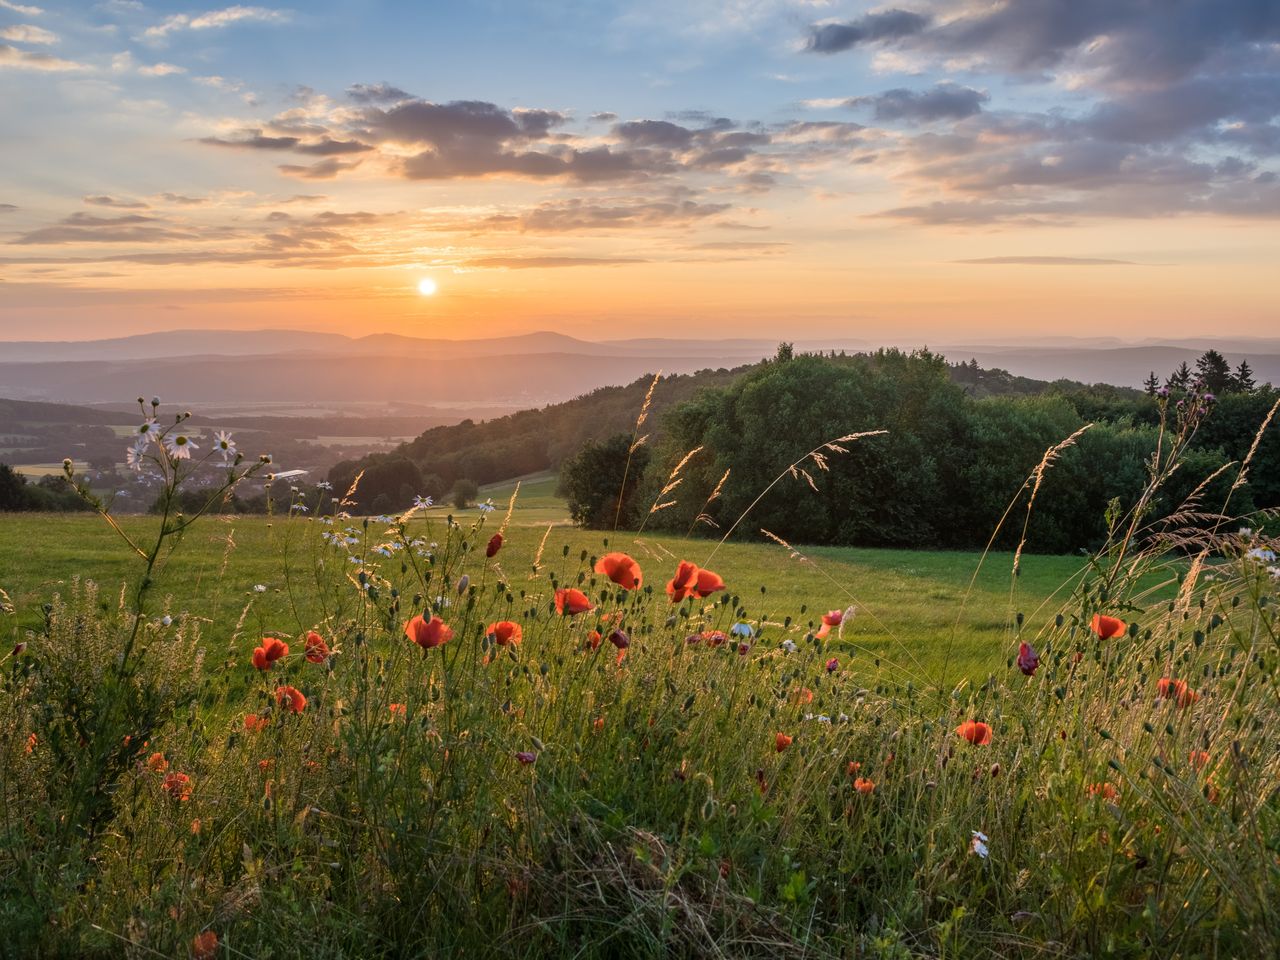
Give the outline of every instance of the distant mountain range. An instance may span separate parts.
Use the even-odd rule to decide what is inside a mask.
[[[690,373],[701,369],[734,367],[773,355],[776,339],[636,339],[594,342],[551,332],[473,340],[424,339],[382,333],[363,337],[281,330],[235,331],[181,330],[94,341],[0,341],[0,397],[87,404],[117,403],[156,392],[179,404],[343,404],[365,403],[527,407],[562,401],[602,386],[628,383],[649,372]],[[1280,382],[1280,339],[1210,338],[1133,343],[1111,338],[1050,337],[1002,343],[962,342],[928,344],[953,362],[974,359],[984,368],[1001,368],[1019,376],[1138,386],[1151,370],[1163,377],[1185,360],[1190,365],[1207,348],[1219,349],[1234,366],[1246,356],[1258,382]],[[797,351],[867,351],[883,344],[863,339],[796,340]]]

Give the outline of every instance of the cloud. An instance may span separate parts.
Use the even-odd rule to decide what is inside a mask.
[[[50,72],[62,72],[86,70],[91,69],[86,65],[58,58],[49,54],[24,51],[6,44],[0,44],[0,68],[21,69]]]
[[[214,146],[249,149],[287,150],[295,147],[301,142],[299,137],[293,136],[265,136],[260,129],[255,129],[243,133],[239,138],[231,139],[216,137],[201,137],[200,142]]]
[[[491,228],[515,229],[530,232],[555,233],[588,230],[600,231],[663,226],[684,226],[708,219],[729,210],[731,205],[724,203],[702,203],[688,199],[593,200],[576,198],[567,200],[546,202],[516,214],[499,214],[485,220],[484,225]]]
[[[957,260],[952,263],[979,265],[1005,265],[1062,266],[1129,265],[1143,265],[1129,260],[1102,258],[1088,258],[1057,256],[1005,256]]]
[[[612,122],[618,120],[618,114],[611,112],[604,111],[592,113],[589,118],[593,122]]]
[[[577,266],[608,266],[651,262],[640,258],[614,258],[559,256],[509,257],[495,256],[476,258],[465,261],[465,265],[474,267],[516,269],[572,267]]]
[[[193,16],[186,14],[177,14],[167,17],[160,23],[146,29],[143,34],[143,39],[154,40],[163,40],[173,33],[185,30],[199,31],[224,28],[238,22],[284,23],[290,20],[289,12],[259,7],[251,7],[238,5]]]
[[[19,209],[18,206],[10,203],[0,203],[0,214],[13,212]]]
[[[145,202],[114,197],[106,195],[99,195],[95,196],[84,196],[83,202],[90,205],[129,209],[148,209],[149,205]]]
[[[186,68],[172,64],[163,62],[160,62],[153,65],[140,67],[137,72],[142,76],[155,77],[187,73]]]
[[[990,99],[987,93],[966,86],[943,82],[926,91],[920,92],[902,88],[891,89],[877,95],[852,98],[844,101],[843,106],[850,108],[870,107],[877,121],[890,123],[900,121],[927,123],[940,120],[958,120],[981,112],[983,104]]]
[[[27,16],[38,16],[43,14],[44,10],[39,7],[11,2],[11,0],[0,0],[0,8],[9,10]]]
[[[204,205],[209,202],[208,198],[198,197],[193,197],[177,194],[170,192],[164,192],[159,195],[160,199],[168,203],[179,206],[191,206]]]
[[[281,164],[277,168],[280,172],[286,175],[310,180],[333,179],[340,173],[355,169],[360,165],[360,161],[350,162],[343,162],[331,157],[309,165]]]
[[[6,27],[0,29],[0,39],[31,44],[51,44],[59,42],[57,35],[43,28],[32,25],[19,24]]]
[[[929,17],[911,11],[892,9],[887,11],[867,14],[853,21],[817,24],[812,27],[806,49],[814,53],[831,54],[845,51],[863,43],[890,42],[921,33],[929,24]]]
[[[78,243],[114,243],[196,239],[194,234],[170,228],[154,217],[133,214],[116,217],[100,217],[76,212],[55,225],[35,230],[22,235],[10,243],[22,245]]]
[[[383,82],[373,84],[357,83],[347,87],[346,94],[353,100],[359,103],[392,103],[412,99],[412,95],[398,88]]]

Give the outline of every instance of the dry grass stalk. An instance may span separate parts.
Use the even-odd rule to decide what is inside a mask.
[[[765,537],[786,549],[789,553],[789,558],[798,560],[802,562],[808,562],[808,558],[804,556],[786,540],[779,536],[764,528],[760,528],[760,531]]]
[[[1249,467],[1255,455],[1264,434],[1280,406],[1280,399],[1277,399],[1262,422],[1242,463],[1240,472],[1232,486],[1233,491],[1247,482],[1247,475]]]
[[[1064,450],[1075,445],[1078,438],[1095,424],[1090,423],[1084,425],[1062,441],[1048,448],[1030,475],[1031,492],[1026,509],[1026,516],[1020,540],[1015,552],[1013,568],[1016,574],[1019,568],[1020,558],[1026,542],[1028,529],[1033,507],[1047,471],[1058,459]]]
[[[339,506],[352,506],[356,502],[350,499],[355,493],[362,478],[365,471],[361,470],[355,477],[344,495],[339,502]]]
[[[536,552],[533,562],[533,569],[530,575],[530,579],[535,579],[540,568],[545,546],[550,533],[555,524],[548,524],[547,528],[542,537]]]
[[[510,497],[506,513],[498,531],[500,535],[505,534],[512,517],[518,494],[520,490],[521,482],[517,481]]]

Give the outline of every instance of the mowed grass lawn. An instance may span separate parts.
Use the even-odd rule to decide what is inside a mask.
[[[580,530],[565,524],[549,491],[534,487],[530,511],[517,509],[497,563],[515,591],[524,588],[549,603],[546,579],[533,577],[533,558],[542,547],[542,569],[571,583],[586,566],[581,557],[622,549],[639,559],[658,606],[668,605],[663,589],[679,559],[689,559],[720,573],[745,610],[743,619],[763,628],[757,642],[776,645],[788,636],[796,639],[827,610],[855,605],[858,612],[830,646],[867,685],[912,680],[919,686],[945,683],[981,679],[990,671],[1004,670],[1016,649],[1015,614],[1024,613],[1023,635],[1031,638],[1063,608],[1084,565],[1083,557],[1023,556],[1021,576],[1012,584],[1010,554],[989,554],[970,587],[981,558],[979,553],[799,547],[803,561],[771,543],[727,543],[719,548],[710,540]],[[346,559],[319,540],[324,526],[310,518],[208,517],[195,524],[160,571],[153,609],[170,597],[171,611],[205,618],[204,641],[213,657],[247,655],[264,632],[294,637],[320,621],[314,574],[317,562],[332,565]],[[98,581],[104,598],[117,598],[124,583],[135,583],[141,564],[101,519],[91,515],[38,515],[0,514],[0,584],[16,606],[16,616],[0,618],[0,627],[16,641],[41,622],[41,605],[75,576]],[[411,535],[443,540],[445,506],[412,521]],[[142,543],[157,518],[125,517],[121,524]],[[506,503],[494,497],[500,508],[488,518],[481,542],[500,524]],[[382,541],[385,525],[370,520],[365,541],[371,547]],[[364,535],[363,520],[345,521]],[[399,564],[370,555],[370,561]]]

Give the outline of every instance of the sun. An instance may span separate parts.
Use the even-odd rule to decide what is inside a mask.
[[[433,296],[437,291],[437,284],[435,280],[429,277],[424,277],[418,281],[417,287],[418,291],[422,296]]]

